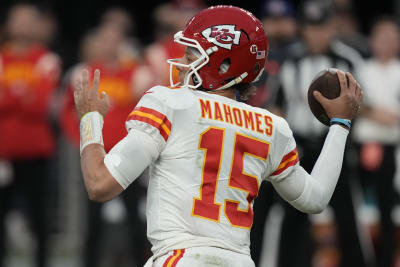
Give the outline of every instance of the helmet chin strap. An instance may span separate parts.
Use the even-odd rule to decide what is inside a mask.
[[[218,91],[225,90],[233,86],[234,85],[239,83],[248,76],[248,72],[245,72],[240,75],[226,84],[219,88],[212,90],[213,91]],[[190,78],[189,79],[191,78],[194,85],[198,85],[202,82],[201,78],[196,76],[192,74]],[[217,46],[214,46],[209,48],[204,52],[209,56],[216,51],[218,51],[218,47]],[[196,49],[192,47],[188,47],[191,52],[197,57],[199,58],[201,57],[201,53]],[[227,66],[222,65],[222,71],[229,68],[229,65]]]
[[[194,75],[191,76],[193,84],[196,85],[200,83],[200,82],[196,76]]]
[[[249,73],[245,72],[243,73],[239,76],[229,82],[221,87],[213,90],[211,91],[218,91],[228,89],[232,86],[239,83],[249,75],[247,74]]]

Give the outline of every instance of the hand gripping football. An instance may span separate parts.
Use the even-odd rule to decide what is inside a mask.
[[[309,106],[312,112],[317,119],[322,123],[328,126],[330,125],[330,119],[322,106],[314,96],[313,93],[316,90],[320,92],[321,94],[327,98],[332,99],[339,97],[341,90],[339,80],[337,74],[338,69],[334,68],[329,68],[319,72],[312,81],[308,90],[308,100]]]

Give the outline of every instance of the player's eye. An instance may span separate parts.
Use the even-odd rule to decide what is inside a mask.
[[[189,63],[190,63],[194,62],[197,58],[193,53],[193,52],[190,48],[186,48],[185,53],[186,58],[188,62]]]
[[[195,60],[193,57],[189,56],[186,58],[188,58],[188,62],[191,63]]]

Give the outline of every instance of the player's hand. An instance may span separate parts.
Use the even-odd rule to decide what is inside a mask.
[[[339,118],[352,120],[356,115],[362,101],[363,95],[362,91],[359,84],[349,72],[345,73],[342,71],[337,71],[338,76],[341,90],[340,96],[334,99],[329,99],[325,97],[318,91],[314,91],[314,96],[323,107],[330,118]]]
[[[99,95],[100,72],[97,68],[94,73],[94,80],[93,78],[92,88],[90,88],[89,73],[86,69],[82,73],[81,79],[78,79],[76,86],[75,84],[74,99],[76,108],[79,118],[80,118],[88,112],[97,111],[104,117],[107,113],[109,108],[109,101],[108,97],[104,91]]]

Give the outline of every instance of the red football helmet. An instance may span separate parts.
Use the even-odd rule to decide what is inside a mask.
[[[188,47],[195,48],[198,59],[190,64],[182,64],[176,59],[170,59],[166,61],[170,64],[170,73],[171,75],[173,65],[189,68],[190,70],[186,74],[183,85],[193,89],[201,86],[207,90],[219,90],[228,88],[235,84],[242,82],[249,83],[256,81],[262,74],[267,57],[268,49],[268,40],[261,23],[254,15],[247,11],[238,7],[221,5],[208,8],[195,15],[188,23],[185,29],[175,34],[174,38],[175,42],[182,44]],[[173,80],[170,74],[171,87],[176,85]],[[189,85],[190,78],[194,80],[195,85]]]

